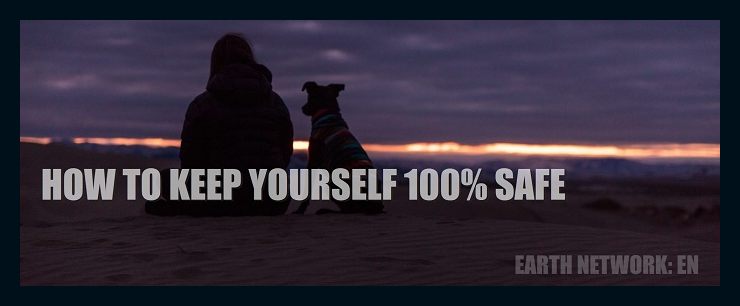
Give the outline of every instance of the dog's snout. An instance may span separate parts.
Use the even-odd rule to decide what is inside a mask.
[[[307,116],[311,116],[312,114],[310,107],[308,103],[305,103],[301,108],[302,113]]]

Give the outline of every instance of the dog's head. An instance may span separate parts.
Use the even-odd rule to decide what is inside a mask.
[[[302,108],[303,113],[308,116],[311,116],[320,110],[327,109],[331,111],[338,111],[339,109],[337,98],[340,91],[344,90],[345,86],[344,84],[331,84],[324,86],[318,85],[316,82],[311,81],[304,83],[302,90],[307,92],[308,96],[307,103]]]

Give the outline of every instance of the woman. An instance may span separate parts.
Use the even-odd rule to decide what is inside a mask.
[[[181,169],[238,169],[242,171],[242,188],[233,193],[234,201],[202,202],[185,201],[178,203],[177,211],[169,214],[210,215],[274,215],[283,214],[287,208],[288,202],[275,203],[267,201],[254,202],[246,168],[287,168],[292,154],[293,129],[288,110],[281,98],[271,89],[272,74],[267,68],[256,61],[251,46],[240,34],[226,34],[216,42],[211,55],[210,75],[205,91],[189,104],[182,131],[180,153]]]

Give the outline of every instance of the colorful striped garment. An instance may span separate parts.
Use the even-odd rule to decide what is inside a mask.
[[[372,162],[358,140],[350,132],[347,124],[338,112],[331,112],[323,110],[318,112],[312,116],[312,130],[309,145],[309,168],[321,168],[331,170],[338,168],[354,169],[355,168],[373,168]]]

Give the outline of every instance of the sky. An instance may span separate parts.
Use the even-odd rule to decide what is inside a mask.
[[[363,142],[383,144],[453,141],[466,144],[501,142],[544,144],[720,143],[720,21],[334,21],[20,21],[20,136],[69,137],[149,137],[178,138],[188,104],[206,88],[212,45],[226,32],[241,32],[252,42],[258,61],[272,70],[274,90],[281,95],[290,111],[297,139],[307,139],[310,132],[310,120],[299,111],[306,98],[300,90],[304,81],[347,84],[338,101],[353,133]]]

